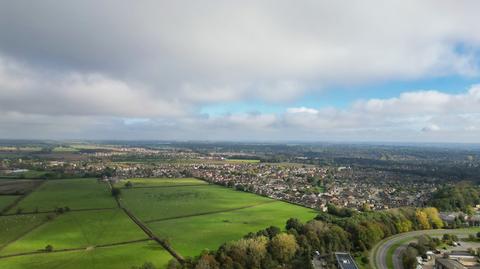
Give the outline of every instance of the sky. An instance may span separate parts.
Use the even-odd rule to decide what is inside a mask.
[[[480,1],[409,0],[393,1],[284,0],[228,1],[148,1],[134,2],[125,0],[39,1],[0,1],[0,138],[29,139],[94,139],[252,141],[427,142],[480,143],[480,31],[477,26]]]

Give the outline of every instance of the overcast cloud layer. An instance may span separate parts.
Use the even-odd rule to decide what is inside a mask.
[[[332,140],[480,142],[480,85],[473,85],[459,94],[442,93],[436,89],[409,89],[395,98],[359,100],[344,108],[291,106],[307,94],[326,92],[338,86],[352,87],[390,81],[412,81],[429,78],[456,76],[476,79],[480,74],[480,32],[477,28],[480,1],[372,1],[366,2],[326,1],[144,1],[140,4],[129,1],[18,1],[0,1],[0,138],[61,138],[245,140]],[[277,113],[260,113],[207,114],[199,112],[210,105],[253,101],[283,106],[285,111]]]

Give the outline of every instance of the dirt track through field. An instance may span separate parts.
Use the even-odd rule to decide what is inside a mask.
[[[222,213],[237,211],[239,210],[251,208],[271,203],[278,201],[273,200],[275,201],[269,201],[252,205],[235,208],[222,210],[212,211],[201,213],[200,213],[178,216],[166,218],[154,219],[145,221],[145,223],[149,223],[165,221],[170,220],[185,218],[200,216],[217,214]]]

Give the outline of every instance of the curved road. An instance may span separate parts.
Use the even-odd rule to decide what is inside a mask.
[[[464,236],[478,231],[478,228],[474,228],[472,229],[458,229],[454,230],[450,229],[425,230],[415,231],[398,234],[385,239],[381,241],[374,247],[370,253],[370,263],[372,268],[377,269],[389,269],[387,266],[387,253],[390,248],[391,247],[396,244],[403,244],[395,250],[393,257],[394,269],[401,269],[403,268],[399,257],[402,249],[410,242],[415,240],[415,237],[422,235],[442,235],[446,233]]]

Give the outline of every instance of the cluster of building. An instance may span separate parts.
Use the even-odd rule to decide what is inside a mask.
[[[479,269],[480,265],[478,255],[470,251],[464,250],[453,250],[449,252],[439,253],[435,253],[432,251],[427,251],[427,258],[425,259],[418,257],[418,262],[417,269]]]
[[[103,150],[93,151],[91,155],[80,154],[58,160],[44,159],[40,158],[28,160],[1,160],[0,165],[0,170],[26,169],[57,172],[63,174],[89,176],[103,176],[120,178],[139,177],[165,177],[169,178],[188,177],[197,177],[212,183],[222,185],[321,210],[326,210],[327,203],[345,207],[363,209],[367,207],[374,210],[404,206],[422,206],[429,198],[431,193],[437,189],[435,181],[417,176],[373,169],[311,165],[240,162],[231,162],[225,161],[225,156],[216,156],[206,155],[202,157],[199,153],[187,150],[155,150],[132,147],[130,148],[118,148],[104,153],[111,157],[100,157],[94,154],[102,154]],[[120,154],[135,154],[146,159],[153,155],[157,157],[162,156],[167,161],[116,161],[113,156]]]
[[[328,189],[321,197],[329,203],[352,208],[359,208],[366,205],[372,209],[383,209],[407,206],[423,206],[430,197],[431,193],[437,189],[438,183],[430,178],[425,178],[418,176],[371,169],[353,168],[345,167],[334,172],[327,182]]]

